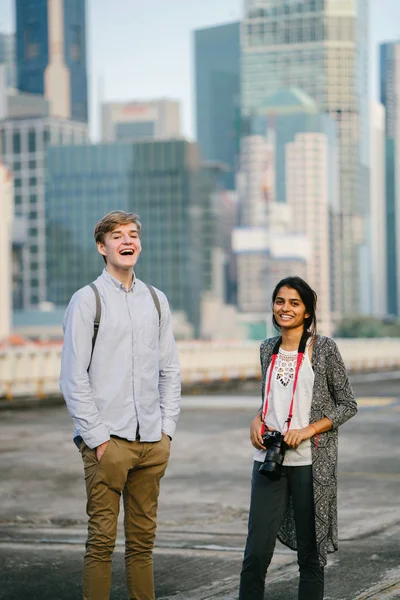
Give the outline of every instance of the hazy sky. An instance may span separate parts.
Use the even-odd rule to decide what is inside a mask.
[[[99,130],[97,104],[101,88],[104,100],[120,100],[165,97],[182,100],[183,131],[190,137],[194,137],[193,71],[192,33],[193,29],[235,20],[241,17],[243,0],[88,0],[88,54],[91,128],[96,137]],[[371,74],[371,96],[377,98],[377,44],[382,41],[400,38],[400,0],[370,0]],[[9,32],[14,31],[14,0],[0,0],[0,31]]]

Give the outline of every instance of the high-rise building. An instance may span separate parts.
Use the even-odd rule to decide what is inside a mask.
[[[11,331],[12,280],[12,266],[11,255],[12,239],[11,235],[12,229],[13,184],[11,171],[0,160],[0,288],[1,292],[0,313],[0,341],[6,339],[9,335]]]
[[[330,219],[329,209],[330,155],[329,140],[324,133],[298,133],[293,141],[286,145],[286,200],[288,205],[292,210],[292,217],[291,228],[292,232],[305,235],[309,242],[311,249],[310,259],[307,263],[305,279],[318,294],[318,328],[325,335],[331,335],[331,292],[330,269]]]
[[[221,176],[226,189],[234,189],[235,181],[236,159],[239,153],[240,119],[240,22],[232,23],[194,31],[195,94],[196,112],[196,136],[204,160],[219,161],[227,164],[230,170]]]
[[[34,3],[30,0],[16,0],[16,36],[17,86],[20,91],[43,95],[50,101],[51,115],[76,121],[88,122],[88,114],[86,56],[86,0],[38,0]]]
[[[93,234],[95,223],[107,212],[118,209],[137,212],[143,225],[141,235],[143,250],[135,272],[139,278],[159,288],[167,294],[173,311],[184,311],[198,335],[200,324],[200,299],[203,292],[211,288],[212,251],[209,242],[213,225],[211,211],[212,191],[202,169],[197,145],[184,140],[88,145],[77,147],[53,147],[48,150],[48,178],[46,202],[47,271],[48,299],[58,305],[65,305],[75,291],[96,278],[105,265],[96,249]]]
[[[310,254],[310,244],[305,235],[294,234],[291,230],[291,206],[275,201],[276,188],[275,184],[276,170],[276,142],[274,132],[268,132],[268,135],[251,135],[243,137],[241,143],[240,165],[237,177],[237,190],[240,206],[240,226],[234,229],[232,236],[232,247],[236,255],[237,267],[238,307],[252,337],[251,329],[257,328],[258,337],[268,335],[265,325],[269,319],[272,291],[280,279],[289,275],[297,275],[305,277]]]
[[[45,199],[45,171],[46,149],[49,144],[79,144],[87,140],[87,125],[49,116],[50,117],[4,119],[0,121],[0,143],[3,161],[12,170],[14,178],[14,215],[25,217],[28,221],[28,228],[26,241],[22,249],[23,309],[29,309],[47,300],[46,286]]]
[[[400,40],[380,45],[380,77],[381,101],[386,111],[385,127],[386,133],[386,214],[387,248],[387,280],[388,314],[400,316],[400,185],[400,96]]]
[[[276,89],[287,87],[296,87],[306,92],[317,104],[320,111],[327,113],[337,122],[339,143],[341,212],[340,221],[342,288],[347,291],[342,297],[342,313],[353,315],[360,310],[361,281],[360,276],[360,249],[365,242],[364,219],[369,213],[369,130],[368,114],[369,106],[368,81],[368,0],[300,0],[295,2],[278,0],[245,0],[245,13],[242,28],[242,112],[245,117],[262,113],[268,96]]]
[[[387,232],[386,209],[386,180],[385,125],[385,110],[382,104],[375,102],[371,105],[370,113],[371,117],[371,219],[370,227],[371,237],[371,265],[373,286],[371,292],[371,311],[374,316],[382,318],[388,315],[387,261]]]
[[[278,203],[289,204],[292,212],[290,230],[307,236],[312,252],[319,256],[318,261],[306,272],[310,285],[314,286],[321,300],[320,305],[324,307],[322,316],[326,325],[325,331],[329,332],[330,312],[336,319],[340,319],[341,291],[341,281],[340,260],[341,250],[338,228],[340,201],[338,189],[338,148],[336,123],[326,114],[319,113],[317,104],[307,95],[299,89],[281,89],[270,95],[264,105],[264,115],[250,118],[244,121],[244,126],[251,135],[273,135],[274,151],[274,158],[264,158],[260,165],[272,164],[272,173],[264,183],[264,196],[267,200],[271,194]],[[258,208],[252,209],[253,223],[258,224],[265,222],[266,203],[260,200],[260,191],[256,186],[254,195],[250,187],[244,195],[245,202],[242,208],[242,218],[248,223],[248,213],[250,205]],[[314,212],[322,219],[320,228],[312,229],[315,223]],[[250,174],[255,166],[249,168]],[[317,262],[319,275],[313,269],[317,269]],[[298,218],[302,213],[303,219]]]
[[[4,64],[6,68],[6,83],[7,87],[12,88],[16,88],[16,72],[15,49],[15,38],[14,34],[10,34],[0,33],[0,65]]]
[[[120,102],[108,102],[103,104],[101,108],[102,114],[102,142],[123,142],[156,139],[169,139],[181,137],[180,110],[180,102],[171,100],[161,99],[159,100]]]

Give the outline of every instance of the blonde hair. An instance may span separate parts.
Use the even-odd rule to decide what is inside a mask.
[[[120,210],[114,211],[107,214],[98,221],[95,227],[94,236],[96,243],[104,243],[104,239],[106,234],[113,231],[118,225],[125,225],[131,223],[136,224],[138,232],[140,235],[141,225],[138,214],[130,213]]]
[[[108,233],[113,231],[118,225],[126,225],[132,223],[136,225],[139,236],[141,229],[141,224],[139,220],[139,215],[131,212],[129,213],[121,210],[117,210],[108,213],[97,222],[94,232],[94,236],[96,244],[99,243],[104,244],[105,235]],[[107,258],[103,255],[104,262],[107,263]]]

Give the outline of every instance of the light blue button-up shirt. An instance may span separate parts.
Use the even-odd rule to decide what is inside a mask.
[[[141,441],[149,442],[160,441],[163,431],[172,438],[179,417],[181,388],[179,360],[171,323],[171,314],[166,296],[161,291],[156,290],[161,306],[161,321],[149,290],[143,282],[135,278],[129,291],[116,279],[105,270],[95,282],[99,292],[102,310],[99,329],[91,363],[92,342],[96,309],[95,293],[88,285],[80,289],[73,295],[66,311],[63,325],[64,335],[60,380],[60,387],[75,425],[74,438],[80,435],[90,448],[94,448],[110,439],[110,434],[135,441],[138,431]]]

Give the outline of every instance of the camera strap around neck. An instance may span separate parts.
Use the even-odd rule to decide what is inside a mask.
[[[294,376],[292,396],[288,417],[284,424],[287,424],[287,430],[289,430],[293,414],[294,399],[297,386],[299,373],[306,349],[308,335],[304,334],[301,339],[299,344],[297,356],[296,367]],[[282,342],[281,336],[276,343],[273,352],[271,360],[268,381],[266,389],[262,417],[262,426],[261,435],[263,435],[266,429],[265,420],[268,409],[269,397],[271,389],[272,379],[274,369],[280,346]]]

